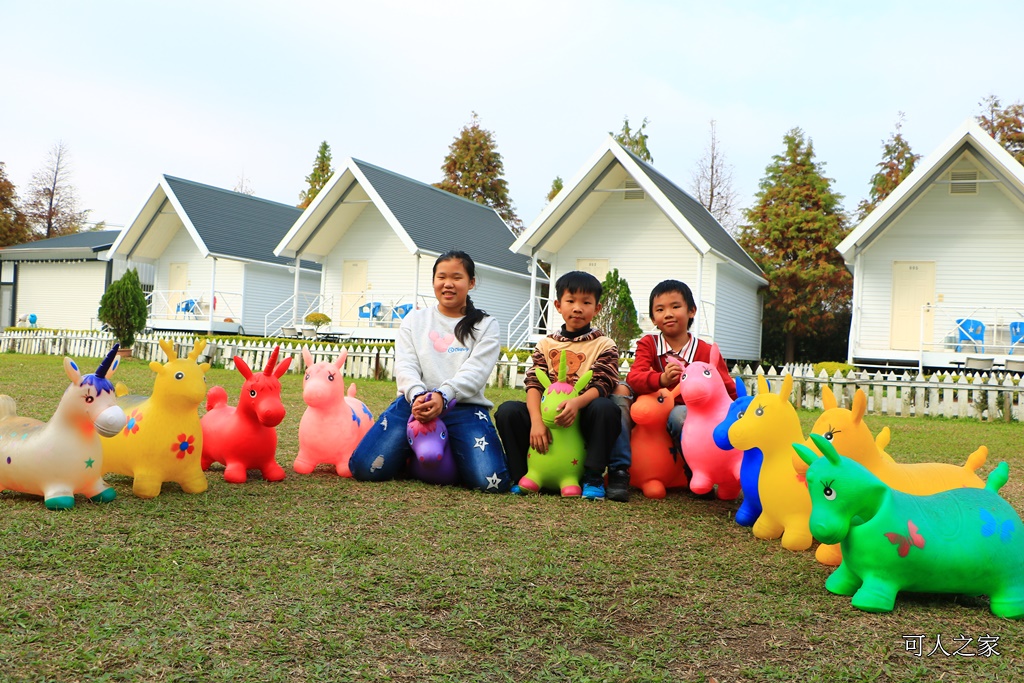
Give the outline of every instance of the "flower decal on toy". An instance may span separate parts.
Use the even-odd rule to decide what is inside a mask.
[[[176,443],[171,446],[171,451],[176,453],[176,457],[182,460],[185,456],[193,453],[195,449],[194,445],[195,437],[192,435],[187,435],[183,433],[178,435]]]
[[[139,429],[139,423],[142,421],[143,417],[142,413],[137,410],[132,410],[125,427],[124,434],[126,436],[137,433]]]

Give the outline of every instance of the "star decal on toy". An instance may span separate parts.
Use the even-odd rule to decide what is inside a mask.
[[[475,414],[478,418],[480,420],[486,420],[488,415],[481,410],[478,410]]]
[[[95,460],[91,458],[87,460],[86,459],[85,464],[86,468],[92,468],[94,464]]]
[[[475,441],[474,448],[478,448],[482,451],[484,451],[486,446],[490,444],[486,441],[486,437],[482,436],[483,437],[477,437]]]
[[[501,479],[496,472],[490,476],[486,478],[488,483],[487,490],[493,489],[498,489]]]

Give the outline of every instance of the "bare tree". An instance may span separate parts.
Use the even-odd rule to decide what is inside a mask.
[[[46,165],[34,174],[30,182],[25,210],[30,226],[38,239],[55,237],[80,232],[89,210],[78,210],[78,202],[74,186],[71,183],[71,171],[69,150],[62,140],[50,150]]]
[[[733,167],[726,162],[725,156],[717,136],[716,121],[711,119],[709,141],[692,175],[692,189],[698,200],[728,231],[735,234],[739,223],[736,214],[736,193],[733,187]]]
[[[239,177],[233,190],[233,191],[247,195],[252,196],[254,195],[254,191],[249,180],[245,175],[244,170]]]

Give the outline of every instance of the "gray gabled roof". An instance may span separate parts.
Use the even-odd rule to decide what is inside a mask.
[[[171,176],[163,175],[164,179],[209,251],[213,255],[285,265],[294,265],[294,260],[273,255],[274,248],[303,212],[296,207]],[[320,271],[320,265],[303,260],[302,267]]]
[[[747,253],[701,203],[673,183],[646,162],[627,149],[623,148],[665,196],[707,242],[713,250],[727,257],[757,276],[764,277],[764,273]]]
[[[5,247],[4,250],[78,249],[87,249],[95,252],[110,248],[121,230],[110,230],[88,231]]]
[[[464,250],[478,263],[522,274],[529,274],[529,258],[512,252],[508,249],[516,238],[502,219],[493,209],[429,185],[359,160],[353,161],[419,249],[429,252],[442,253],[452,249]]]

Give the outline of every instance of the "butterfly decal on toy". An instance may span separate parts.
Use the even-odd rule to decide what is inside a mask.
[[[898,546],[898,553],[899,557],[906,557],[910,551],[911,545],[923,550],[925,543],[925,539],[919,532],[918,528],[913,521],[908,520],[908,536],[893,532],[887,532],[884,534],[891,544]]]

